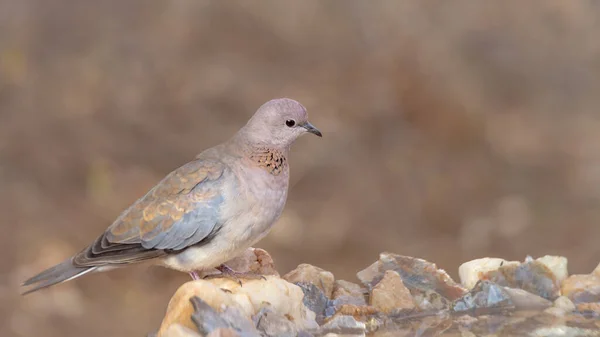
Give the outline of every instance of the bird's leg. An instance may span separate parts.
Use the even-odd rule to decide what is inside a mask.
[[[221,274],[209,275],[204,277],[205,279],[221,277],[230,278],[238,283],[242,286],[241,278],[248,279],[260,279],[267,280],[264,276],[252,273],[237,272],[232,269],[226,265],[223,264],[215,268],[221,272]]]
[[[199,280],[200,278],[199,273],[195,271],[190,271],[192,272],[189,272],[190,277],[194,280]]]

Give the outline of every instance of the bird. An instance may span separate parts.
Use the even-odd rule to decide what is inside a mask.
[[[306,108],[297,101],[289,98],[277,98],[269,101],[260,106],[246,124],[237,131],[232,137],[220,144],[203,151],[192,160],[169,173],[157,184],[120,214],[112,224],[88,246],[63,262],[45,270],[23,282],[22,287],[29,287],[22,296],[94,272],[101,272],[138,263],[145,262],[188,273],[194,280],[199,279],[199,273],[213,269],[219,270],[221,275],[237,279],[256,276],[234,271],[225,264],[262,239],[270,230],[282,213],[288,196],[290,167],[288,160],[291,145],[301,136],[308,133],[322,137],[322,132],[309,122]]]

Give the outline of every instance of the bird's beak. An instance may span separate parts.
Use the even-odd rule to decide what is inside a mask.
[[[318,136],[321,137],[322,137],[322,133],[314,126],[311,123],[307,122],[301,127],[304,127],[308,132]]]

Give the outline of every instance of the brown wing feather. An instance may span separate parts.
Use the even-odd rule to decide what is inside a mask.
[[[178,230],[174,226],[179,223],[185,215],[193,211],[205,200],[210,201],[215,195],[215,188],[210,188],[212,183],[222,176],[225,167],[219,161],[198,159],[180,167],[169,174],[143,197],[139,199],[125,211],[117,219],[94,243],[82,251],[72,259],[75,266],[96,266],[136,262],[161,256],[167,254],[166,249],[156,249],[147,247],[147,243],[161,235]],[[201,184],[208,187],[198,191],[194,189]],[[194,191],[193,195],[189,192]]]

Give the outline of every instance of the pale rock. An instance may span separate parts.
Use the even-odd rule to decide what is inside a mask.
[[[412,292],[434,291],[450,301],[456,300],[465,294],[468,291],[455,282],[444,270],[439,268],[433,263],[422,259],[385,252],[380,254],[378,261],[356,274],[358,278],[367,288],[371,289],[383,278],[385,271],[392,270],[397,272],[401,277],[406,287]]]
[[[320,333],[326,335],[332,333],[340,335],[365,336],[366,328],[366,324],[362,322],[357,321],[354,317],[345,315],[336,315],[319,329]]]
[[[564,296],[568,296],[571,300],[575,301],[574,299],[578,294],[597,289],[600,287],[600,276],[596,276],[594,273],[589,275],[572,275],[562,282],[561,289],[561,294]]]
[[[256,325],[259,331],[261,331],[263,336],[270,337],[297,337],[298,331],[293,322],[290,321],[286,318],[273,312],[268,309],[263,309],[259,315],[256,319]]]
[[[325,316],[329,317],[332,316],[342,308],[352,307],[361,308],[367,306],[367,301],[364,296],[369,293],[367,290],[356,284],[345,280],[336,280],[334,283],[333,300],[328,302],[328,305],[325,312]]]
[[[261,275],[274,275],[279,276],[279,274],[275,268],[273,259],[264,249],[250,247],[244,253],[225,263],[229,267],[235,271],[241,273],[247,273]]]
[[[177,324],[197,332],[197,329],[191,318],[194,310],[190,299],[195,296],[202,298],[206,303],[216,310],[220,310],[222,306],[232,306],[239,307],[245,313],[251,312],[251,306],[248,300],[243,306],[237,300],[210,282],[202,280],[188,282],[179,287],[171,299],[167,307],[166,313],[157,336],[162,337],[164,332],[172,325]]]
[[[230,292],[229,296],[235,300],[245,311],[247,317],[251,317],[257,314],[262,308],[267,307],[275,313],[279,314],[288,318],[295,323],[298,329],[310,329],[318,327],[315,318],[315,313],[308,309],[303,303],[304,294],[301,288],[278,277],[274,276],[265,276],[266,280],[259,279],[253,280],[244,280],[242,286],[232,280],[224,278],[218,279],[212,279],[211,282],[220,288],[225,289]]]
[[[567,312],[571,312],[575,310],[575,305],[568,297],[564,296],[561,296],[555,300],[554,303],[554,307],[558,308],[563,309]]]
[[[389,313],[395,310],[410,309],[415,309],[415,304],[409,290],[405,287],[401,277],[396,271],[391,270],[387,270],[384,274],[383,280],[376,284],[371,293],[369,304],[384,313]]]
[[[564,281],[568,276],[568,261],[566,257],[547,255],[537,259],[536,260],[540,262],[550,269],[555,276],[557,281],[560,282]]]
[[[379,260],[373,263],[366,268],[360,271],[356,274],[357,278],[365,285],[369,285],[373,282],[377,282],[377,279],[381,277],[384,271],[382,268],[382,264],[381,260],[384,253],[382,253]]]
[[[600,317],[600,303],[580,303],[576,305],[576,310],[581,313],[591,314],[595,317]]]
[[[260,333],[256,328],[254,322],[249,318],[244,316],[240,310],[234,306],[225,306],[222,311],[218,312],[200,298],[194,295],[190,300],[194,309],[194,314],[192,314],[192,320],[195,324],[198,330],[202,335],[206,335],[218,329],[226,329],[231,328],[238,332],[245,337],[260,337]]]
[[[220,328],[213,331],[205,337],[241,337],[241,335],[234,330],[230,328]]]
[[[325,314],[326,309],[330,301],[323,292],[320,288],[313,284],[299,282],[295,284],[300,287],[304,294],[303,302],[305,306],[316,314],[316,320],[319,325],[323,321]]]
[[[559,317],[565,316],[567,314],[572,312],[576,309],[575,305],[568,297],[564,296],[559,296],[554,302],[553,306],[545,310],[546,313]]]
[[[282,277],[289,282],[294,283],[300,283],[298,282],[313,284],[321,289],[327,298],[331,298],[333,290],[334,280],[334,275],[330,272],[309,264],[302,264]]]
[[[496,270],[502,266],[511,265],[518,265],[521,263],[517,261],[509,261],[499,258],[491,258],[487,257],[469,261],[462,264],[458,270],[461,283],[466,289],[472,289],[481,278],[481,276],[490,271]]]
[[[347,296],[361,298],[364,300],[364,295],[367,294],[367,290],[363,288],[357,284],[347,281],[343,280],[336,280],[334,283],[332,299],[335,299],[341,296]]]
[[[228,308],[232,307],[239,311],[243,316],[249,319],[266,307],[275,313],[291,320],[298,329],[313,329],[318,327],[314,313],[304,306],[303,301],[304,294],[299,287],[276,276],[266,276],[266,280],[258,279],[243,280],[243,286],[229,278],[216,278],[208,280],[199,280],[187,282],[178,289],[169,304],[159,332],[159,337],[162,337],[162,333],[171,325],[177,323],[195,331],[198,331],[191,318],[194,310],[190,299],[195,296],[201,299],[218,312],[223,312]]]
[[[552,306],[552,302],[548,300],[537,295],[533,294],[521,289],[507,287],[503,287],[503,288],[509,296],[516,310],[543,310],[548,308]]]
[[[598,265],[594,270],[592,273],[593,274],[599,277],[600,277],[600,264],[598,264]]]
[[[176,323],[171,325],[159,336],[166,337],[202,337],[199,333],[186,327]]]

